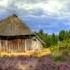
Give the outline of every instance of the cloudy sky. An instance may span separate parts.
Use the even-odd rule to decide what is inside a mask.
[[[64,30],[69,30],[70,28],[70,0],[0,0],[0,19],[2,19],[7,16],[14,12],[15,13],[24,21],[27,23],[27,26],[28,24],[33,31],[37,31],[41,29],[45,30],[43,31],[49,33],[49,34],[53,33],[57,33],[61,30],[66,29]]]

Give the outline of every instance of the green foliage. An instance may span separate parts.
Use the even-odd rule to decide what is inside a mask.
[[[55,61],[65,61],[64,57],[62,56],[58,56],[57,57],[53,57],[51,58]]]
[[[70,38],[70,31],[65,31],[63,30],[59,32],[59,39],[60,41],[67,40]]]
[[[56,35],[53,33],[51,37],[51,45],[53,45],[57,44],[58,40]]]
[[[68,43],[66,41],[70,40],[70,31],[66,31],[62,30],[59,32],[59,35],[55,35],[54,33],[51,35],[46,34],[48,33],[44,33],[42,29],[37,33],[36,33],[46,44],[44,46],[45,48],[57,45],[60,41],[61,42],[65,41],[67,44],[68,46]]]
[[[59,40],[62,41],[65,39],[65,31],[63,30],[59,32]]]
[[[56,35],[53,33],[52,35],[48,35],[48,34],[43,32],[43,30],[41,30],[36,34],[46,43],[43,47],[47,48],[48,47],[49,47],[51,52],[52,52],[51,55],[53,59],[53,60],[58,61],[64,60],[64,56],[69,56],[70,54],[70,31],[63,31],[65,30],[60,31],[58,35]]]
[[[52,51],[51,55],[53,60],[58,61],[63,61],[65,56],[69,56],[70,54],[70,40],[68,39],[69,40],[65,40],[61,42],[60,42],[55,46],[50,47],[51,53]]]
[[[51,47],[51,45],[56,45],[58,42],[58,36],[53,33],[52,35],[48,35],[48,34],[43,32],[43,30],[41,30],[37,33],[36,33],[46,44],[43,46],[47,48],[47,47]]]

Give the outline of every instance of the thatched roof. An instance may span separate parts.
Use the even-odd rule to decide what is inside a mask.
[[[15,15],[11,15],[13,16],[10,16],[6,18],[5,19],[0,21],[0,36],[14,36],[23,35],[27,35],[31,34],[31,31],[29,27],[23,22]]]

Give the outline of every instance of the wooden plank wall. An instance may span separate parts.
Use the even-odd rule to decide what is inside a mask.
[[[17,39],[13,40],[0,40],[0,51],[5,51],[9,52],[13,51],[17,52],[16,51],[20,52],[21,51],[25,51],[25,39]]]
[[[36,50],[39,49],[37,50],[41,49],[42,44],[41,44],[39,40],[35,39],[37,40],[29,39],[15,39],[13,40],[0,40],[0,51],[5,51],[10,52],[14,51],[15,52],[21,52],[29,50]]]

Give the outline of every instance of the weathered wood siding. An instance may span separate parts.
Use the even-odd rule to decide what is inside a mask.
[[[25,51],[25,49],[27,49],[27,42],[25,43],[26,39],[15,39],[15,40],[0,40],[0,51],[8,51],[8,52],[15,51],[15,52],[18,51],[19,53],[20,51]],[[26,44],[26,45],[25,45]]]
[[[26,44],[27,50],[31,50],[32,40],[30,39],[26,39]]]
[[[42,48],[42,43],[37,39],[32,39],[32,49],[35,50],[41,50]]]
[[[35,38],[36,39],[31,38],[27,38],[25,39],[20,39],[6,40],[0,40],[0,51],[5,51],[10,52],[14,51],[12,52],[21,52],[29,50],[39,50],[43,47],[42,46],[41,42],[37,39]]]

